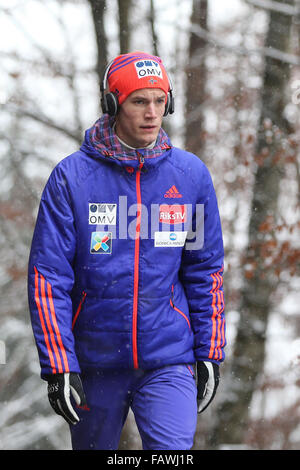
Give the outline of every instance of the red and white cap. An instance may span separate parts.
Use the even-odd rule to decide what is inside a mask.
[[[112,62],[107,73],[107,80],[110,92],[114,93],[118,99],[119,106],[121,105],[130,94],[136,90],[146,88],[158,88],[163,90],[167,96],[170,86],[169,79],[160,57],[141,52],[138,51],[117,56]]]

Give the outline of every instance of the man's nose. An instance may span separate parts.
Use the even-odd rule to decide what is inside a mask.
[[[151,102],[147,105],[146,112],[146,117],[152,117],[150,118],[156,117],[157,111],[155,105],[156,104]]]

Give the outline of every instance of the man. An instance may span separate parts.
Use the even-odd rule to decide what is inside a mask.
[[[48,382],[48,394],[51,405],[70,425],[73,449],[117,449],[122,429],[131,406],[145,449],[190,449],[193,445],[197,413],[203,411],[213,399],[219,380],[219,363],[224,360],[225,333],[222,279],[223,267],[223,248],[221,228],[215,192],[209,172],[198,157],[174,147],[161,126],[164,115],[174,112],[174,97],[171,83],[160,58],[140,52],[117,56],[107,67],[101,88],[103,116],[87,131],[80,150],[62,160],[54,169],[43,192],[32,243],[29,265],[29,300],[33,329],[39,353],[42,378]]]

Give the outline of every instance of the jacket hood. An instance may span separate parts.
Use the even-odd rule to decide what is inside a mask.
[[[113,129],[114,118],[107,115],[104,115],[96,121],[94,125],[85,132],[85,137],[80,149],[87,154],[94,158],[102,159],[113,162],[119,165],[130,166],[136,169],[139,164],[142,156],[144,160],[144,166],[149,169],[154,166],[166,156],[168,150],[172,148],[170,140],[165,131],[161,127],[155,144],[152,149],[145,148],[137,149],[129,149],[124,147],[119,141]]]

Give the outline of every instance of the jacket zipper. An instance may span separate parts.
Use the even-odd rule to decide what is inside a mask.
[[[141,213],[141,193],[140,182],[141,170],[143,166],[144,162],[144,157],[140,154],[138,154],[139,158],[139,166],[136,172],[136,184],[137,206],[136,232],[135,237],[135,244],[134,267],[134,288],[133,305],[132,328],[132,336],[133,358],[133,364],[135,369],[138,369],[139,365],[138,364],[137,341],[137,326],[138,304],[138,294],[139,272],[139,262],[140,240]]]
[[[171,307],[181,315],[182,315],[188,324],[189,328],[191,328],[189,319],[188,318],[184,312],[183,312],[174,305],[174,286],[172,283],[172,290],[171,294],[170,303]]]
[[[72,330],[73,330],[78,317],[82,309],[83,304],[85,300],[86,296],[87,295],[85,291],[82,292],[82,296],[81,298],[76,312],[73,319],[72,324]]]

